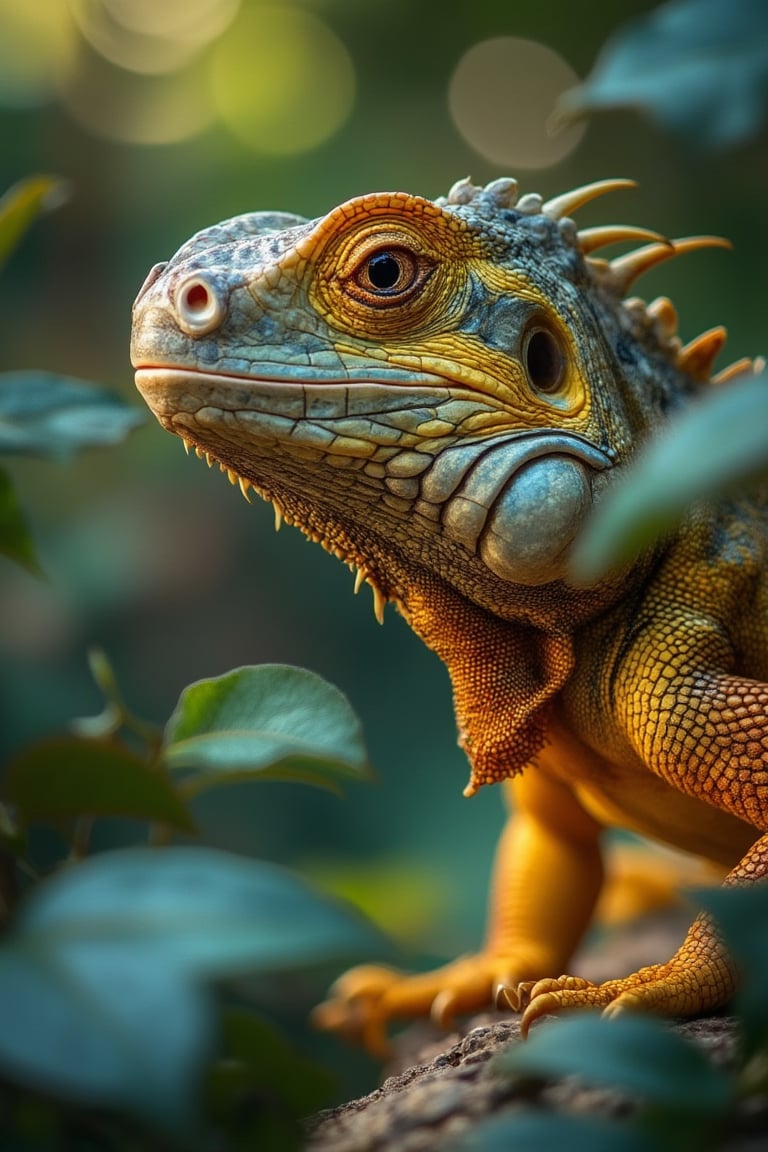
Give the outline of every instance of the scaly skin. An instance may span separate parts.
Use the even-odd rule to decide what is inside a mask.
[[[725,866],[728,884],[760,881],[768,869],[768,513],[764,492],[694,509],[677,535],[628,568],[586,588],[569,582],[567,555],[583,519],[649,436],[706,384],[725,332],[715,328],[682,349],[672,304],[624,298],[642,271],[679,252],[719,243],[711,238],[671,242],[643,230],[621,227],[577,231],[569,216],[590,199],[629,182],[607,181],[543,203],[503,179],[481,190],[464,181],[435,203],[397,192],[358,197],[315,222],[275,213],[252,213],[203,231],[150,274],[135,305],[132,354],[138,386],[163,426],[221,465],[246,493],[252,486],[284,516],[349,564],[373,587],[377,616],[390,599],[451,673],[459,735],[471,766],[468,796],[485,783],[508,781],[513,811],[498,848],[487,941],[482,952],[418,977],[367,965],[341,977],[317,1020],[383,1050],[389,1020],[429,1012],[442,1022],[501,998],[524,1009],[523,1028],[545,1013],[591,1005],[688,1016],[720,1006],[732,995],[735,973],[710,924],[700,916],[672,961],[596,987],[561,975],[588,923],[603,882],[600,840],[605,827],[626,827]],[[610,263],[590,255],[605,244],[638,239],[652,242]],[[747,361],[719,378],[752,369]]]

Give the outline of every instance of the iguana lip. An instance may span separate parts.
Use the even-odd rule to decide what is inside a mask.
[[[446,499],[488,453],[504,445],[507,478],[525,464],[542,456],[562,454],[576,458],[596,471],[608,469],[614,464],[614,454],[578,432],[549,427],[526,429],[512,429],[469,440],[443,449],[430,473],[434,490],[430,497],[439,503]],[[172,419],[183,412],[173,402],[171,392],[180,394],[186,384],[188,396],[193,395],[190,385],[192,381],[213,391],[219,386],[230,390],[236,384],[243,388],[276,385],[285,394],[292,393],[296,405],[295,418],[300,418],[303,398],[310,389],[321,391],[326,388],[360,389],[390,391],[393,385],[385,379],[374,380],[369,377],[327,376],[304,381],[275,373],[256,376],[222,372],[210,373],[198,369],[137,364],[135,374],[136,386],[157,415]],[[468,400],[475,398],[470,390],[454,388],[443,378],[435,376],[433,384],[430,379],[411,384],[409,395],[421,403],[434,399],[436,387]]]
[[[418,382],[414,382],[412,372],[398,368],[386,369],[382,365],[380,378],[374,380],[369,373],[361,372],[359,376],[312,367],[312,378],[301,379],[295,373],[281,372],[279,368],[254,375],[239,371],[223,371],[211,372],[195,367],[185,367],[134,360],[136,386],[144,397],[165,388],[177,388],[192,381],[201,386],[214,388],[218,385],[231,388],[235,384],[244,388],[274,385],[286,390],[294,389],[297,393],[308,388],[347,387],[391,388],[407,386],[411,392],[428,394],[436,388],[459,393],[469,398],[473,395],[470,389],[458,386],[435,374],[424,373]]]

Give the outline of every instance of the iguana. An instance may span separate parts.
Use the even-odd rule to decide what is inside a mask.
[[[149,274],[134,307],[132,354],[138,387],[162,425],[223,470],[247,494],[252,487],[284,518],[350,565],[372,587],[377,617],[391,600],[450,673],[460,741],[472,766],[466,796],[488,783],[507,781],[513,808],[497,852],[487,940],[482,951],[421,976],[367,965],[343,975],[318,1013],[320,1023],[382,1047],[390,1019],[430,1013],[440,1021],[486,1006],[498,994],[523,1011],[523,1031],[541,1015],[586,1006],[690,1016],[724,1005],[735,987],[735,973],[711,923],[700,915],[672,960],[599,985],[562,975],[589,921],[603,881],[600,839],[608,827],[631,829],[723,865],[730,885],[763,880],[768,872],[768,511],[764,492],[695,507],[677,533],[622,569],[585,588],[569,578],[570,547],[595,502],[620,479],[639,446],[707,385],[726,331],[717,327],[682,347],[673,304],[664,297],[647,304],[626,295],[641,273],[671,256],[721,242],[708,236],[674,241],[627,225],[577,229],[571,215],[597,196],[633,185],[630,180],[599,181],[545,202],[503,178],[480,188],[464,179],[436,201],[398,192],[357,196],[315,221],[275,211],[249,213],[201,231]],[[593,254],[621,240],[641,247],[608,261]],[[742,360],[715,378],[721,382],[753,369]]]

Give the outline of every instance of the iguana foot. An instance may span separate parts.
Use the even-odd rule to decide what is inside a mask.
[[[370,965],[355,967],[340,977],[330,989],[330,998],[315,1009],[312,1018],[315,1025],[322,1029],[336,1032],[348,1039],[360,1042],[373,1054],[385,1059],[391,1052],[386,1027],[395,1018],[427,1016],[444,1029],[451,1029],[455,1016],[480,1011],[495,1004],[496,988],[501,984],[516,986],[524,973],[518,959],[481,953],[461,958],[432,972],[410,975],[389,967]]]
[[[507,990],[507,1003],[524,1007],[521,1023],[521,1035],[527,1035],[532,1023],[543,1016],[581,1009],[602,1008],[605,1015],[618,1015],[624,1012],[641,1012],[670,1017],[691,1017],[723,1006],[732,995],[735,985],[733,969],[726,956],[719,951],[694,963],[683,961],[678,955],[669,962],[648,967],[626,977],[595,985],[582,978],[567,976],[520,984],[515,991]]]

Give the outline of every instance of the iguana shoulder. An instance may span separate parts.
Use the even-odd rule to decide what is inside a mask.
[[[349,977],[325,1022],[363,1031],[371,1042],[390,1016],[436,1007],[439,1014],[484,1003],[498,981],[511,986],[562,971],[591,914],[601,882],[599,839],[604,824],[625,824],[726,862],[734,882],[764,874],[768,863],[768,759],[766,513],[762,494],[694,510],[676,537],[587,588],[569,576],[569,551],[592,507],[669,417],[708,386],[726,332],[717,327],[683,346],[674,308],[665,297],[648,304],[627,296],[642,273],[674,255],[725,243],[711,236],[675,240],[626,225],[578,230],[571,217],[590,200],[631,183],[605,180],[544,202],[505,178],[480,189],[464,180],[435,202],[400,192],[359,196],[315,221],[278,213],[251,213],[202,231],[150,274],[135,304],[132,352],[139,387],[162,424],[220,465],[246,491],[253,486],[285,518],[351,565],[373,588],[377,616],[390,600],[447,666],[452,679],[459,734],[471,765],[469,796],[481,785],[514,777],[517,812],[501,842],[489,940],[481,956],[421,979],[381,971]],[[721,1002],[733,985],[732,971],[705,922],[698,920],[681,952],[665,971],[592,990],[564,981],[537,987],[525,1021],[549,1009],[588,1003],[643,1003],[654,1010],[697,1011]],[[626,240],[641,247],[609,261],[595,254]],[[741,361],[714,379],[722,383],[752,368]]]

